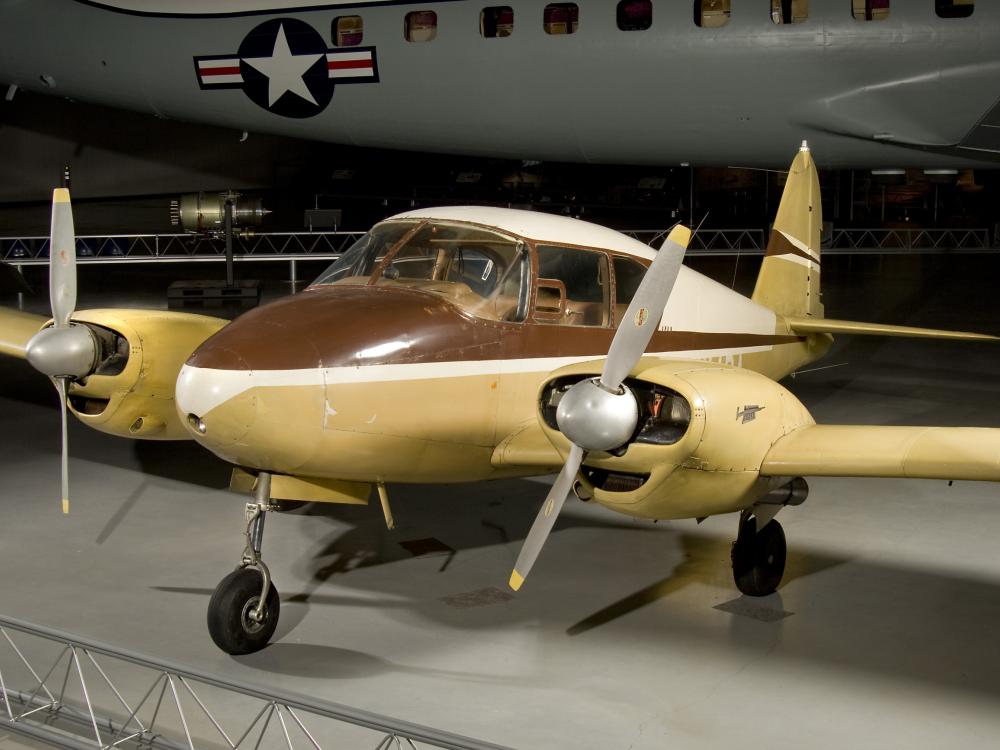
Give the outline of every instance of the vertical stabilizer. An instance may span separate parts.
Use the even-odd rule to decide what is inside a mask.
[[[803,142],[802,147],[791,165],[763,262],[752,297],[753,301],[765,306],[786,317],[823,317],[823,307],[820,297],[820,242],[822,222],[822,210],[818,174],[807,144]]]

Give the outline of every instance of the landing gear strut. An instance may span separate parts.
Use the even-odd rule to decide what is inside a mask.
[[[758,527],[758,518],[752,515],[752,510],[746,510],[741,514],[738,535],[732,549],[731,557],[734,577],[737,588],[744,594],[750,596],[765,596],[775,592],[783,576],[786,559],[786,543],[783,530],[778,521],[772,518]]]
[[[214,592],[208,605],[207,622],[210,635],[219,648],[232,655],[249,654],[264,648],[274,633],[278,620],[280,605],[278,593],[272,583],[269,569],[262,560],[261,551],[266,513],[273,508],[270,501],[270,473],[260,472],[255,490],[255,501],[246,506],[247,529],[245,533],[247,541],[240,567],[221,580]]]

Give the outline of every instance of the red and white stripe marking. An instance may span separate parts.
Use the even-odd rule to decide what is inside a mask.
[[[242,84],[243,80],[240,70],[240,59],[235,57],[230,59],[215,59],[198,61],[198,74],[202,85],[219,85]]]
[[[333,79],[342,78],[361,78],[366,77],[375,78],[374,65],[372,50],[362,51],[344,52],[340,51],[328,53],[326,57],[329,78]]]

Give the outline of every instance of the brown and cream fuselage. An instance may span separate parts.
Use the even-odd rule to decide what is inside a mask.
[[[391,248],[370,275],[317,286],[244,315],[200,345],[183,369],[177,383],[177,404],[195,439],[234,465],[312,480],[340,480],[348,482],[451,482],[549,473],[563,460],[539,423],[539,389],[558,368],[590,361],[597,373],[628,301],[622,299],[624,262],[648,265],[654,251],[620,234],[575,220],[497,209],[439,209],[397,217],[418,227],[437,222],[452,226],[463,222],[503,232],[522,244],[530,260],[527,307],[522,320],[505,319],[494,310],[470,309],[442,292],[442,283],[384,283],[384,271],[396,248]],[[796,336],[775,313],[685,267],[648,350],[648,359],[735,365],[777,379],[825,352],[829,338]],[[543,292],[554,285],[540,266],[538,245],[602,255],[593,285],[606,287],[591,294],[607,311],[583,325],[573,319],[571,292],[550,308],[543,305]],[[577,232],[567,244],[567,227]]]

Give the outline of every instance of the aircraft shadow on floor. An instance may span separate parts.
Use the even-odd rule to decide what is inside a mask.
[[[490,547],[506,545],[511,562],[534,514],[543,485],[522,479],[480,484],[391,489],[401,528],[386,531],[376,508],[308,506],[302,512],[329,521],[332,530],[294,563],[304,587],[284,591],[277,641],[262,652],[238,660],[256,669],[299,676],[348,679],[377,673],[406,672],[490,682],[507,680],[499,675],[454,673],[392,663],[380,656],[375,645],[369,653],[336,647],[337,607],[387,611],[439,627],[478,632],[535,625],[551,639],[561,632],[587,650],[607,639],[643,642],[667,659],[670,651],[657,645],[674,638],[713,651],[736,648],[738,653],[767,654],[767,659],[808,662],[828,668],[1000,697],[1000,653],[996,651],[993,625],[1000,616],[1000,582],[827,553],[790,542],[785,579],[778,593],[761,599],[740,597],[733,586],[729,566],[730,537],[700,528],[639,525],[574,502],[560,520],[532,586],[513,596],[502,585],[509,567],[497,564],[497,555],[476,554]],[[306,617],[331,618],[330,641],[321,644],[295,643],[289,637]],[[449,606],[473,579],[487,597],[485,606]],[[399,543],[416,538],[434,539],[442,546],[417,557]],[[210,596],[208,588],[156,587],[161,591]]]

